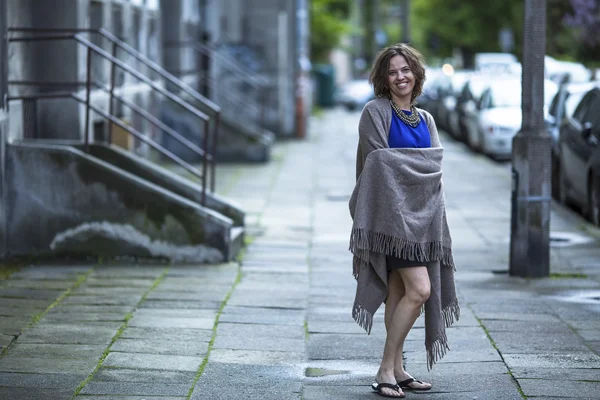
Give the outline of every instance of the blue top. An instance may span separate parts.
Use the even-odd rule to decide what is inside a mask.
[[[403,122],[392,108],[392,120],[389,132],[388,144],[390,148],[427,148],[431,147],[431,139],[429,130],[426,122],[421,115],[421,121],[417,127],[413,128]],[[411,111],[404,111],[407,115],[411,115]]]

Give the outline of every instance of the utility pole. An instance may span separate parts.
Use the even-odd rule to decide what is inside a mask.
[[[401,0],[401,17],[402,23],[401,21],[402,27],[402,42],[407,44],[411,42],[410,27],[410,0]]]
[[[549,238],[551,195],[551,138],[544,128],[543,110],[544,104],[544,59],[546,47],[546,0],[525,0],[525,16],[522,79],[522,128],[513,139],[512,162],[512,174],[513,178],[511,228],[510,259],[510,276],[529,277],[549,277]]]

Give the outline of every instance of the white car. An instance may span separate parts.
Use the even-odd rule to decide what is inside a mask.
[[[478,123],[481,134],[480,146],[483,153],[495,158],[504,159],[510,158],[512,153],[512,139],[521,128],[522,118],[521,100],[522,86],[521,79],[517,77],[496,79],[491,82],[489,87],[482,95],[479,106]],[[544,97],[545,109],[558,89],[556,84],[549,80],[545,80]]]

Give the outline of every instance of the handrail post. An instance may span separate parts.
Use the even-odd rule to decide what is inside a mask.
[[[208,177],[208,170],[207,172],[209,151],[208,151],[210,131],[210,125],[208,119],[204,123],[204,154],[203,161],[202,184],[203,189],[202,198],[202,206],[206,206],[207,179]]]
[[[216,173],[217,151],[218,133],[220,121],[220,112],[215,114],[214,119],[214,127],[211,156],[212,157],[211,161],[212,163],[211,170],[211,192],[215,194],[216,182]]]
[[[114,108],[114,92],[116,69],[115,63],[111,60],[110,79],[109,105],[109,115],[113,116]],[[111,144],[112,142],[113,125],[109,120],[108,139],[108,144]],[[113,42],[112,47],[112,56],[116,59],[117,46],[116,42]]]
[[[89,131],[90,109],[91,83],[91,64],[92,50],[89,46],[87,50],[86,73],[86,109],[85,113],[84,134],[84,139],[85,151],[89,153]]]

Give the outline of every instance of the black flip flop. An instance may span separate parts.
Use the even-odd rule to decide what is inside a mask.
[[[374,391],[379,395],[383,397],[394,398],[402,398],[406,397],[405,393],[400,396],[393,396],[382,393],[381,390],[383,388],[387,388],[395,391],[399,393],[401,389],[399,385],[395,384],[382,383],[378,383],[374,382],[371,386]]]
[[[408,379],[397,383],[399,387],[403,390],[422,391],[426,391],[431,390],[431,386],[428,388],[416,388],[409,386],[411,383],[415,382],[421,384],[425,384],[424,382],[417,380],[414,378],[410,378]]]

